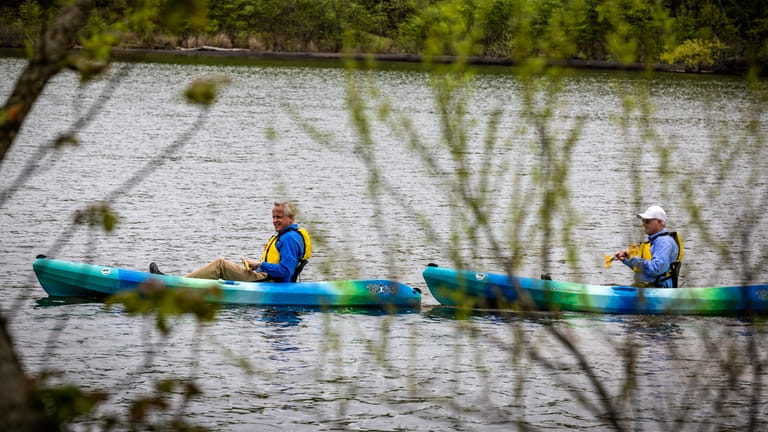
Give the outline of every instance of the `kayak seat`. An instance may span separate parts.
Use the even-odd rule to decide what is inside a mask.
[[[297,282],[299,278],[300,273],[301,273],[305,266],[308,262],[308,260],[301,259],[303,260],[299,260],[299,262],[291,278],[291,282]]]
[[[672,282],[672,288],[677,288],[679,287],[678,283],[678,279],[680,270],[682,263],[682,261],[675,261],[670,265],[670,269]]]

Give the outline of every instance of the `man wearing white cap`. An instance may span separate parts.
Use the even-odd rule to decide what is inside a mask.
[[[628,250],[616,252],[614,259],[621,261],[635,272],[635,284],[639,286],[676,287],[677,272],[682,256],[682,248],[680,240],[675,231],[671,233],[666,230],[667,216],[664,210],[658,206],[651,206],[644,212],[636,216],[642,220],[645,232],[648,236],[648,241],[640,244],[638,256],[631,256]]]

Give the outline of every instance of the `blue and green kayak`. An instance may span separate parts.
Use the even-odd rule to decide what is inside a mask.
[[[675,314],[698,315],[736,315],[765,314],[768,310],[768,285],[695,287],[673,288],[641,288],[630,286],[597,285],[551,280],[509,276],[504,274],[471,271],[429,266],[422,273],[431,294],[443,305],[471,308],[512,309],[524,310],[592,312],[615,314]]]
[[[266,282],[244,282],[236,281],[196,279],[173,275],[160,275],[118,267],[104,266],[46,258],[37,258],[33,264],[33,269],[43,289],[52,297],[104,298],[117,293],[138,290],[144,284],[154,280],[168,289],[179,289],[202,290],[216,287],[217,294],[210,296],[209,301],[225,304],[327,307],[349,306],[364,307],[380,307],[384,306],[407,307],[420,306],[421,292],[417,289],[395,281],[379,279],[284,283]]]

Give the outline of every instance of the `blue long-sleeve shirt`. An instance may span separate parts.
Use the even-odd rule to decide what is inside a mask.
[[[652,257],[651,260],[645,260],[639,257],[634,257],[624,260],[624,264],[632,269],[636,268],[640,269],[640,272],[635,272],[635,281],[641,285],[652,285],[658,276],[662,275],[668,272],[672,263],[677,259],[679,252],[679,248],[674,238],[669,235],[665,235],[667,231],[663,230],[653,235],[649,236],[648,240],[651,244],[650,249]],[[672,280],[668,279],[660,283],[664,287],[672,287]]]
[[[297,230],[299,224],[293,224],[286,227],[278,233],[279,239],[275,245],[280,255],[280,262],[277,264],[271,264],[266,262],[262,262],[258,270],[268,273],[271,279],[277,282],[290,282],[293,274],[301,257],[304,253],[304,242],[302,236]]]

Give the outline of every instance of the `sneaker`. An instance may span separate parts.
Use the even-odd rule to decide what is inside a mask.
[[[158,265],[154,262],[151,262],[149,266],[149,272],[153,274],[163,275],[166,273],[161,272],[159,269]]]

